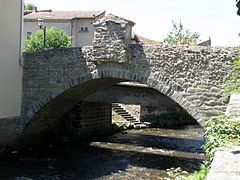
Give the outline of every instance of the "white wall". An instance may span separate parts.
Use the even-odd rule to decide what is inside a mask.
[[[22,87],[22,68],[19,64],[20,51],[21,33],[21,9],[22,5],[20,0],[0,0],[0,21],[1,25],[0,30],[0,118],[6,118],[20,116],[21,97]]]

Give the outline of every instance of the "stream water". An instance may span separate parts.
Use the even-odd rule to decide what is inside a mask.
[[[36,150],[29,151],[24,153],[13,153],[6,157],[0,157],[0,180],[88,180],[92,179],[101,180],[155,180],[162,179],[166,174],[166,169],[173,167],[181,167],[181,169],[190,172],[198,169],[200,164],[205,157],[200,147],[204,144],[203,137],[203,129],[195,124],[188,126],[183,126],[171,129],[159,129],[155,128],[135,130],[129,130],[107,137],[88,142],[81,142],[73,144],[66,144],[59,146],[52,146]]]

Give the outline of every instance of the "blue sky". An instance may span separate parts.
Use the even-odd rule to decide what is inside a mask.
[[[172,25],[171,21],[179,22],[181,20],[182,24],[191,31],[199,32],[201,39],[205,40],[210,36],[212,40],[212,45],[217,46],[240,46],[240,38],[237,33],[240,33],[240,17],[236,13],[237,9],[235,0],[23,0],[27,3],[33,3],[40,9],[65,10],[106,10],[107,14],[112,13],[134,21],[136,24],[133,31],[137,34],[154,40],[161,41],[165,38],[168,32],[172,29]]]

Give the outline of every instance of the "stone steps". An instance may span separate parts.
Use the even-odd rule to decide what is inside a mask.
[[[240,115],[240,107],[239,109],[240,105],[240,94],[235,94],[231,95],[229,103],[227,107],[226,114],[229,115],[234,115],[232,114],[236,115]]]
[[[145,128],[149,126],[150,125],[146,123],[146,124],[139,121],[135,118],[127,111],[117,103],[112,103],[112,107],[114,111],[115,112],[124,118],[126,121],[131,123],[135,129]]]

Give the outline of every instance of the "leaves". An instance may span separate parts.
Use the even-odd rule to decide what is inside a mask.
[[[51,28],[46,30],[46,45],[44,48],[44,35],[43,30],[38,30],[35,35],[31,35],[29,39],[24,42],[25,47],[24,48],[25,51],[34,51],[50,49],[59,48],[69,48],[74,46],[71,43],[71,36],[68,36],[63,30],[53,27]]]
[[[182,24],[180,20],[179,24],[178,24],[173,21],[172,22],[173,26],[173,30],[168,33],[167,38],[164,39],[164,42],[171,44],[178,45],[196,45],[199,37],[201,35],[197,32],[190,32],[190,30],[189,29],[185,30],[184,29]]]
[[[31,3],[28,3],[24,4],[24,10],[34,10],[32,9],[36,6],[35,5]]]
[[[235,71],[234,71],[230,73],[225,77],[224,84],[224,88],[221,92],[222,96],[223,95],[222,99],[223,101],[227,101],[229,98],[231,94],[236,93],[240,93],[240,60],[235,60],[233,64]],[[239,57],[236,58],[239,59]]]
[[[214,153],[215,153],[217,149],[227,147],[231,147],[235,145],[240,145],[240,122],[238,121],[232,121],[228,119],[230,119],[234,117],[235,116],[230,116],[222,115],[220,116],[215,118],[209,119],[206,121],[205,132],[205,137],[206,143],[203,148],[205,151],[210,162],[213,160]]]

